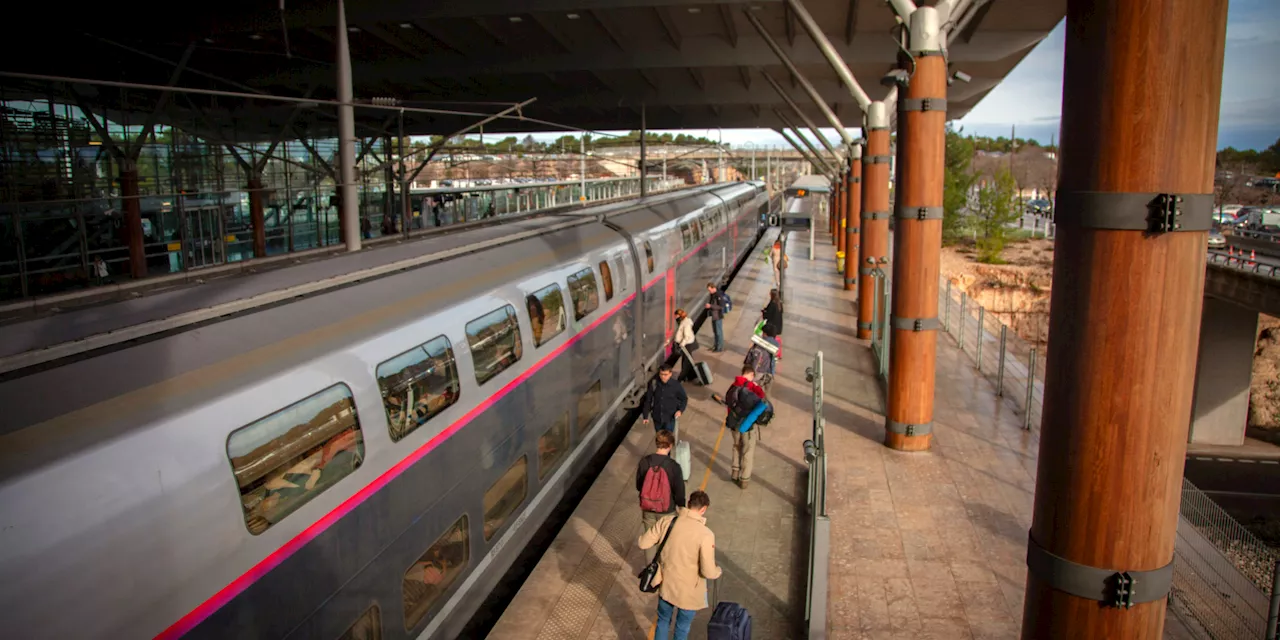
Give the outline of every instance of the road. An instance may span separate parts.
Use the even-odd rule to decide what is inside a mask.
[[[1233,458],[1192,454],[1186,457],[1185,476],[1238,521],[1246,523],[1259,516],[1268,515],[1275,517],[1280,513],[1280,459]]]

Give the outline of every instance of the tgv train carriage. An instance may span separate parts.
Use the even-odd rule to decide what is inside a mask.
[[[670,344],[674,308],[701,311],[708,282],[719,281],[752,251],[767,200],[762,184],[737,183],[693,188],[634,201],[523,218],[430,236],[422,240],[86,310],[97,323],[156,311],[156,305],[214,305],[282,277],[312,284],[398,260],[412,265],[285,300],[4,373],[0,382],[0,614],[5,638],[310,638],[355,640],[456,637],[601,443],[622,406],[635,398]],[[46,335],[75,318],[65,314],[7,328],[13,335]]]

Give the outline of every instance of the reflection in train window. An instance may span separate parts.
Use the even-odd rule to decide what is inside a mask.
[[[703,218],[700,216],[694,219],[690,225],[694,244],[695,244],[701,240],[703,235],[701,226],[703,222]]]
[[[484,513],[484,536],[486,541],[491,539],[523,502],[527,494],[527,456],[521,456],[486,492],[483,499]]]
[[[689,223],[680,223],[680,228],[682,240],[682,248],[687,251],[693,244],[693,235]]]
[[[517,316],[512,305],[506,305],[466,324],[466,331],[468,342],[471,350],[477,383],[483,384],[517,362],[522,356],[522,347]]]
[[[380,609],[376,603],[368,608],[337,640],[381,640],[381,626]]]
[[[458,400],[460,390],[459,379],[451,344],[446,337],[440,336],[378,365],[376,373],[389,423],[389,433],[393,441],[398,441]]]
[[[580,438],[585,432],[600,415],[602,407],[601,381],[597,380],[579,399],[577,408],[578,430]]]
[[[363,440],[351,391],[345,384],[340,383],[232,432],[227,440],[227,451],[240,492],[246,525],[251,534],[259,535],[360,466],[364,456]]]
[[[402,583],[405,624],[406,631],[411,629],[424,620],[427,613],[463,572],[469,561],[468,517],[463,515],[457,522],[440,536],[405,572]]]
[[[557,284],[553,284],[525,297],[532,325],[532,330],[535,346],[540,346],[562,332],[566,324],[563,300],[561,290]]]
[[[599,296],[595,281],[595,276],[591,269],[586,268],[568,277],[568,284],[575,311],[575,320],[579,321],[597,309],[599,304]]]
[[[606,301],[611,300],[614,294],[612,274],[610,266],[607,260],[598,262],[601,275],[601,282],[604,289],[605,297]]]
[[[617,258],[617,270],[618,280],[617,285],[620,291],[625,290],[628,285],[626,267],[622,258]]]
[[[649,241],[645,240],[643,243],[647,261],[648,273],[653,273],[655,268],[652,249]]]
[[[556,466],[568,451],[570,444],[569,415],[567,410],[538,440],[539,463],[538,476],[540,480],[544,479]]]

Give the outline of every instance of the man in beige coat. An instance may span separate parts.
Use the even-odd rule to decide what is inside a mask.
[[[715,535],[706,525],[705,514],[709,506],[709,497],[704,491],[696,491],[689,496],[686,508],[677,509],[676,514],[664,517],[639,538],[638,545],[643,551],[659,544],[670,527],[671,533],[659,557],[659,597],[657,627],[653,640],[667,640],[673,617],[675,618],[675,640],[686,640],[694,617],[697,611],[708,607],[706,580],[718,578],[722,573],[715,560]]]

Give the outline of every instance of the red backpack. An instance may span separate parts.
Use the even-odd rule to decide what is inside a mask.
[[[640,495],[640,506],[643,511],[659,513],[669,513],[671,505],[671,486],[666,470],[659,464],[651,463],[645,477]]]

